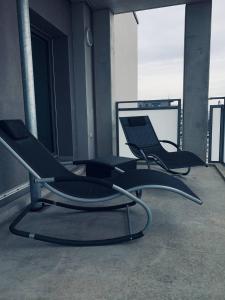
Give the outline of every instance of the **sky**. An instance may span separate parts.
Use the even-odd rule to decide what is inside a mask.
[[[184,41],[184,29],[185,5],[175,6],[138,12],[139,25],[138,28],[138,99],[145,99],[182,98],[183,82],[183,63]],[[225,96],[225,5],[225,0],[213,0],[212,15],[211,53],[210,74],[210,79],[209,96]]]

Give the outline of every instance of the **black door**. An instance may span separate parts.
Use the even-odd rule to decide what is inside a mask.
[[[37,120],[38,138],[45,146],[51,153],[56,153],[55,129],[55,113],[54,115],[55,109],[52,85],[53,73],[53,69],[51,61],[51,41],[35,33],[32,33],[32,48],[33,58],[34,80],[35,90],[36,106]]]

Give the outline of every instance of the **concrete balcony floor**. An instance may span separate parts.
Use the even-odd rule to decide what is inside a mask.
[[[150,229],[146,232],[145,237],[129,243],[103,247],[76,248],[58,246],[18,237],[11,234],[8,229],[9,223],[14,217],[16,213],[14,208],[1,210],[0,219],[0,300],[49,299],[82,299],[86,300],[103,299],[122,300],[129,299],[152,299],[156,300],[173,299],[181,300],[200,299],[205,300],[209,299],[220,300],[225,299],[225,185],[223,179],[213,166],[208,168],[193,168],[190,174],[184,180],[204,201],[203,206],[199,206],[176,194],[157,190],[144,191],[143,199],[151,206],[153,215],[153,223]],[[112,229],[116,234],[121,229],[126,229],[121,213],[112,213],[105,215],[96,214],[91,216],[62,209],[51,207],[40,213],[31,213],[21,225],[22,229],[37,230],[41,233],[52,232],[69,237],[77,235],[83,236],[96,225],[97,229],[94,235],[107,235]],[[138,209],[131,214],[136,226],[140,226],[142,213]]]

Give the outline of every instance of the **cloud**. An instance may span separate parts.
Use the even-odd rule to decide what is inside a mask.
[[[182,96],[183,72],[183,66],[182,61],[178,60],[169,60],[161,62],[151,63],[139,65],[139,75],[138,79],[141,92],[139,89],[139,98],[143,99],[170,98],[176,98]]]
[[[161,98],[174,97],[182,97],[183,73],[184,30],[185,5],[177,6],[139,12],[138,16],[140,23],[138,28],[139,62],[138,70],[139,72],[139,98],[148,99],[157,97]],[[224,33],[225,23],[224,13],[225,9],[225,0],[213,0],[212,23],[211,56],[210,79],[210,95],[225,95],[225,37]]]
[[[224,0],[213,0],[212,19],[212,23],[211,46],[211,53],[210,76],[210,83],[209,92],[210,96],[225,96],[225,32],[224,34],[225,28],[225,17],[224,19],[225,4]]]
[[[184,15],[184,6],[175,6],[177,7],[171,7],[140,12],[139,11],[138,15],[140,22],[138,33],[139,49],[139,59],[140,63],[143,63],[151,61],[158,61],[170,59],[176,59],[183,56],[183,47]]]

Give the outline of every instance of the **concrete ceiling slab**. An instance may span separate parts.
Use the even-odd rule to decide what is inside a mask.
[[[85,2],[89,4],[92,8],[96,10],[103,9],[109,9],[115,14],[130,12],[135,11],[151,9],[170,6],[186,4],[190,4],[191,3],[209,1],[207,0],[82,0],[84,1],[78,0],[70,0],[73,2]]]

